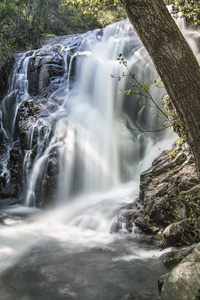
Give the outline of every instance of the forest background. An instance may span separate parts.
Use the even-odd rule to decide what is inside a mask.
[[[103,28],[107,25],[124,19],[126,18],[126,14],[123,9],[118,0],[32,0],[0,0],[0,68],[4,65],[7,58],[14,52],[25,51],[37,48],[46,40],[53,37],[78,33],[82,33],[97,28]],[[196,26],[200,25],[200,9],[198,1],[190,0],[174,1],[165,1],[166,4],[173,4],[173,11],[175,15],[180,11],[186,16],[190,23]]]
[[[126,15],[122,7],[115,0],[95,0],[91,1],[87,0],[78,0],[74,1],[60,0],[0,0],[0,67],[3,65],[6,59],[11,53],[16,52],[34,49],[38,48],[45,40],[58,36],[81,33],[98,28],[102,28],[109,24],[113,23],[126,18]]]

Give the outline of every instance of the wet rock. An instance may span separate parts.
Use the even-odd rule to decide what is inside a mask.
[[[15,190],[18,192],[16,193],[8,195],[10,196],[15,196],[19,197],[22,193],[23,185],[23,158],[22,153],[20,148],[20,144],[18,140],[13,144],[13,148],[10,151],[10,161],[9,165],[10,171],[10,184],[15,185]]]
[[[8,199],[0,200],[0,208],[3,207],[11,206],[17,204],[21,203],[19,202],[21,201],[17,198],[6,198]]]
[[[47,175],[50,177],[58,175],[59,171],[59,167],[58,160],[56,157],[51,158],[48,162],[47,169]]]
[[[141,229],[142,231],[143,232],[147,234],[150,234],[151,232],[151,230],[148,223],[145,219],[144,217],[139,217],[134,220],[135,225]]]
[[[35,96],[47,92],[47,87],[49,93],[57,89],[64,73],[63,61],[63,57],[65,49],[65,47],[61,44],[51,48],[42,48],[36,51],[35,55],[30,59],[28,70],[29,90],[30,95]]]
[[[183,220],[175,223],[170,224],[168,227],[167,226],[163,233],[163,239],[160,244],[161,247],[164,248],[172,246],[178,246],[188,244],[193,244],[195,241],[195,229],[193,225],[188,218]]]
[[[35,206],[39,208],[48,208],[54,206],[57,198],[57,192],[59,173],[59,169],[57,156],[52,158],[51,156],[45,160],[38,171],[37,178],[34,191],[30,196],[29,202],[30,206]]]
[[[12,69],[12,67],[15,61],[14,56],[9,56],[4,63],[1,62],[0,67],[0,99],[2,99],[6,92],[8,87],[8,81],[10,73]]]
[[[113,219],[110,226],[110,233],[116,233],[124,229],[126,229],[127,224],[126,221],[126,220],[123,215],[120,214],[115,217]]]
[[[129,294],[128,294],[121,299],[122,300],[135,300],[140,299],[139,295],[138,295],[131,293]]]
[[[194,299],[195,300],[199,299],[200,295],[200,275],[199,277],[200,271],[200,243],[194,249],[191,254],[190,254],[183,259],[181,263],[180,263],[170,272],[162,276],[161,279],[162,284],[161,291],[160,300],[169,300],[173,299],[180,300],[190,300]]]
[[[1,190],[1,196],[4,200],[6,198],[18,196],[19,191],[18,190],[17,185],[12,183],[9,183],[5,185]]]
[[[2,153],[0,161],[0,171],[2,172],[2,176],[0,176],[0,199],[11,198],[9,197],[15,198],[19,198],[21,194],[23,183],[22,176],[22,172],[23,158],[21,154],[19,142],[15,141],[11,150],[8,146],[7,148],[1,147],[2,151]]]
[[[133,203],[127,205],[123,208],[120,210],[119,214],[114,217],[111,224],[110,229],[110,231],[111,233],[118,232],[124,229],[128,231],[127,232],[131,233],[134,231],[135,234],[141,234],[142,232],[140,228],[136,226],[133,231],[133,228],[134,220],[138,219],[138,223],[139,222],[139,218],[142,217],[142,212],[141,214],[142,208],[142,207],[140,203],[139,204],[139,199],[135,199],[137,200]]]
[[[24,152],[28,150],[32,150],[31,157],[32,163],[37,153],[38,143],[40,143],[40,151],[44,151],[48,141],[50,140],[53,128],[53,124],[52,120],[51,115],[58,110],[59,106],[56,101],[56,99],[52,99],[48,101],[45,97],[39,98],[41,97],[37,97],[25,101],[21,104],[18,110],[17,119],[17,130],[19,134],[20,139],[21,149]]]
[[[160,259],[164,261],[163,262],[166,268],[169,268],[167,269],[171,270],[175,267],[189,254],[193,251],[194,247],[195,246],[192,246],[183,248],[179,249],[176,249],[166,253],[161,256]]]
[[[44,200],[41,206],[39,207],[44,208],[45,208],[53,206],[56,204],[57,194],[58,180],[58,176],[47,176],[46,186],[45,189],[45,193]]]
[[[50,142],[54,128],[54,122],[56,118],[53,114],[60,108],[56,98],[49,99],[45,97],[36,97],[31,99],[24,101],[19,108],[17,118],[17,128],[20,140],[21,148],[24,158],[24,163],[25,175],[28,176],[36,157],[40,157],[44,152]],[[40,207],[46,207],[52,205],[55,199],[53,200],[57,186],[59,170],[58,161],[58,151],[52,147],[52,150],[48,157],[43,161],[38,172],[38,178],[36,184],[35,190],[30,196],[29,205]],[[23,179],[27,181],[27,178]]]

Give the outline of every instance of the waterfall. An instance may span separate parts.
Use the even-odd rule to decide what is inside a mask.
[[[9,153],[18,138],[16,130],[16,122],[21,123],[21,117],[25,123],[25,129],[19,142],[27,144],[22,149],[25,205],[32,207],[49,207],[53,205],[75,205],[83,198],[89,201],[83,200],[85,209],[90,211],[89,216],[95,212],[90,209],[92,198],[104,199],[106,194],[116,194],[118,190],[126,190],[128,194],[128,199],[134,199],[138,193],[140,173],[149,167],[154,157],[171,145],[177,136],[170,129],[160,130],[167,125],[163,115],[158,116],[159,110],[147,96],[137,92],[133,95],[127,95],[122,92],[132,87],[133,80],[129,73],[134,74],[137,81],[143,85],[150,87],[149,92],[156,103],[162,109],[162,96],[166,93],[164,88],[157,89],[152,82],[160,82],[152,62],[129,21],[125,20],[108,26],[104,29],[91,31],[84,34],[58,38],[51,41],[38,50],[24,53],[18,55],[9,84],[9,90],[2,102],[1,128],[4,132],[4,137],[7,148],[6,154],[2,158],[2,176],[6,177],[7,182],[11,181],[10,171],[8,167]],[[196,45],[196,41],[199,35],[196,31],[186,30],[183,19],[177,21],[198,58],[199,54]],[[122,204],[119,196],[117,201],[109,203],[110,211],[103,216],[103,220],[109,223],[110,217],[116,210],[116,203]],[[125,60],[127,64],[119,63],[119,56]],[[28,110],[34,110],[28,121]],[[56,64],[58,77],[54,76]],[[34,111],[40,111],[34,116]],[[76,216],[79,218],[79,209]]]
[[[158,110],[147,97],[139,94],[127,95],[118,91],[130,89],[132,82],[131,76],[124,76],[128,71],[117,59],[120,53],[127,63],[128,68],[135,76],[140,83],[150,87],[149,91],[158,106],[162,108],[161,98],[166,90],[155,88],[151,81],[159,82],[159,78],[147,53],[129,21],[126,20],[109,26],[102,30],[95,30],[84,34],[58,38],[51,40],[40,49],[18,55],[10,80],[9,90],[1,104],[1,129],[6,147],[5,154],[1,159],[1,177],[6,177],[7,183],[12,182],[9,167],[10,152],[20,140],[22,162],[21,169],[23,176],[22,184],[25,188],[24,204],[1,208],[1,214],[15,216],[7,221],[8,226],[2,226],[0,232],[0,298],[8,300],[19,299],[49,299],[116,300],[133,298],[138,299],[155,299],[157,295],[157,280],[165,271],[158,258],[161,253],[155,246],[140,240],[134,235],[127,235],[126,223],[121,219],[122,229],[120,233],[110,233],[110,228],[113,220],[121,208],[133,202],[138,195],[140,173],[151,165],[153,159],[162,151],[170,147],[177,137],[170,129],[157,131],[166,125],[162,116],[157,116]],[[21,221],[18,216],[30,216],[27,221]],[[184,29],[184,35],[191,37],[191,32]],[[194,46],[191,38],[190,45]]]
[[[120,89],[128,89],[131,85],[130,75],[119,80],[109,75],[121,76],[128,71],[117,59],[121,52],[131,72],[136,74],[137,80],[143,84],[150,85],[151,81],[158,78],[150,59],[128,20],[109,26],[103,30],[89,33],[78,49],[69,58],[70,46],[66,47],[63,57],[65,73],[57,91],[50,97],[63,97],[64,101],[55,114],[54,121],[53,135],[44,153],[36,159],[30,175],[26,203],[30,205],[37,205],[38,201],[35,197],[43,198],[42,191],[46,188],[41,186],[39,195],[35,195],[38,190],[38,182],[41,171],[46,174],[49,164],[49,158],[56,152],[56,158],[58,162],[59,175],[58,182],[59,187],[55,197],[61,202],[67,202],[74,197],[94,193],[108,192],[123,184],[131,182],[138,185],[139,175],[143,169],[149,166],[151,151],[155,155],[159,153],[160,149],[164,149],[163,143],[168,144],[167,136],[174,139],[173,134],[169,131],[165,131],[161,134],[153,132],[164,125],[155,115],[159,112],[146,97],[124,95],[119,93]],[[158,103],[164,91],[159,92],[152,86],[150,92]],[[126,126],[126,122],[131,122],[136,131],[131,132]],[[144,101],[145,105],[140,105],[140,100]],[[65,44],[65,40],[60,42]]]

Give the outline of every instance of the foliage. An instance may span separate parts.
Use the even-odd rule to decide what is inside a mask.
[[[126,15],[122,7],[119,5],[118,0],[72,0],[74,1],[68,0],[64,0],[63,7],[65,6],[68,8],[74,8],[79,11],[83,18],[86,22],[90,22],[90,20],[94,20],[95,19],[97,20],[100,27],[104,27],[109,24],[112,23],[116,22],[125,18],[126,18]]]
[[[148,215],[146,215],[145,218],[149,223],[150,221],[150,216]]]
[[[172,12],[175,16],[181,13],[184,18],[185,16],[188,21],[189,21],[190,25],[196,26],[200,26],[200,4],[199,0],[182,0],[176,1],[178,0],[174,0],[170,1],[172,5]]]
[[[120,81],[122,80],[121,79],[128,76],[132,80],[131,84],[131,88],[130,88],[126,90],[120,89],[120,93],[127,95],[135,95],[139,96],[139,104],[141,105],[152,106],[152,104],[157,109],[158,113],[157,112],[157,117],[161,118],[167,121],[167,125],[157,129],[147,130],[143,130],[140,128],[135,129],[133,127],[128,121],[126,124],[127,128],[131,130],[132,131],[138,131],[138,129],[141,131],[151,132],[158,132],[166,129],[173,126],[172,125],[171,121],[168,117],[167,112],[166,112],[160,108],[160,107],[152,96],[150,92],[150,86],[154,86],[156,88],[160,88],[161,80],[159,81],[155,80],[150,82],[149,85],[144,84],[140,82],[139,81],[134,73],[132,73],[127,64],[127,62],[122,55],[122,53],[120,53],[117,59],[119,62],[119,64],[121,64],[126,68],[127,72],[127,73],[123,72],[121,76],[117,76],[112,74],[110,75],[112,78],[116,78]],[[151,104],[147,104],[145,100],[150,100]]]
[[[126,16],[121,6],[116,3],[119,1],[113,0],[95,0],[91,1],[87,0],[76,0],[72,1],[62,0],[0,0],[0,58],[1,60],[0,67],[7,56],[14,51],[25,50],[38,47],[41,41],[50,36],[58,36],[84,32],[96,28],[103,27],[108,24],[124,19]]]

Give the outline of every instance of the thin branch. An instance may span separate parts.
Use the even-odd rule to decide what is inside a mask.
[[[152,97],[148,90],[146,88],[145,90],[148,96],[154,104],[159,111],[164,115],[171,125],[172,125],[170,120],[169,119],[166,113],[160,108]],[[127,69],[130,75],[135,80],[138,85],[141,85],[137,79],[133,75],[127,65],[123,63]]]
[[[147,133],[148,132],[159,132],[171,127],[171,125],[166,126],[158,129],[151,130],[143,129],[139,127],[138,128],[134,128],[130,123],[131,122],[125,121],[127,122],[120,121],[119,122],[123,124],[130,130],[136,132],[134,131],[139,131]]]

